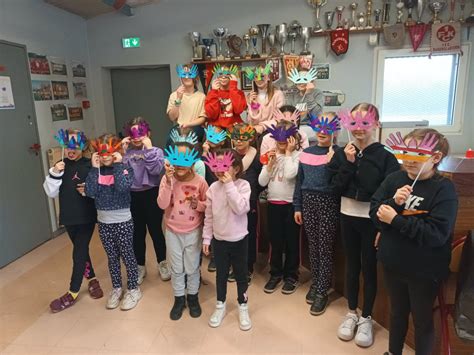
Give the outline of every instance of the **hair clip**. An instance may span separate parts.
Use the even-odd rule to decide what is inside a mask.
[[[400,160],[404,160],[424,162],[428,160],[435,153],[434,149],[435,149],[439,141],[435,135],[430,133],[426,134],[422,141],[418,144],[415,138],[411,138],[408,142],[408,144],[406,144],[400,132],[396,132],[395,134],[391,133],[386,141],[386,143],[390,151],[394,154],[396,158]]]
[[[175,147],[168,147],[165,151],[166,155],[166,159],[170,162],[170,164],[174,166],[187,167],[191,167],[195,162],[199,160],[198,157],[198,152],[194,148],[190,150],[187,147],[185,153],[179,152],[178,147],[174,146]]]
[[[190,67],[187,65],[177,65],[176,68],[177,73],[179,78],[188,78],[193,79],[197,77],[198,73],[198,68],[196,64],[194,64]]]
[[[216,131],[216,127],[211,125],[209,125],[204,129],[206,134],[206,139],[210,142],[214,144],[218,144],[225,140],[227,137],[227,131],[223,130],[219,132]]]
[[[296,124],[297,123],[299,119],[300,113],[297,109],[293,112],[289,118],[285,117],[284,113],[279,110],[281,109],[275,109],[273,112],[273,119],[277,120],[275,121],[287,120],[292,122]]]
[[[279,126],[271,125],[271,127],[267,129],[271,135],[272,138],[277,142],[286,142],[288,138],[295,135],[298,131],[296,125],[292,123],[292,124],[287,130],[287,128],[283,126]]]
[[[124,128],[124,135],[133,139],[137,139],[142,137],[147,136],[150,131],[149,125],[147,122],[143,121],[135,125],[133,125],[127,124]]]
[[[372,128],[376,126],[377,120],[377,115],[375,110],[371,106],[367,111],[364,116],[362,111],[356,111],[352,112],[348,109],[343,110],[339,111],[338,116],[340,119],[342,126],[346,129],[350,131],[359,130],[367,130]]]
[[[321,115],[321,118],[317,115],[310,113],[309,117],[310,121],[310,125],[314,131],[320,133],[330,135],[334,134],[337,131],[341,129],[339,123],[339,119],[338,115],[333,118],[326,117]]]
[[[299,71],[295,68],[293,68],[290,72],[287,78],[295,84],[307,84],[311,82],[315,79],[316,79],[317,75],[318,72],[316,68],[312,67],[309,71],[305,72],[301,71]]]
[[[230,168],[234,162],[234,158],[232,152],[227,151],[229,152],[226,152],[222,155],[218,155],[214,153],[210,153],[205,157],[205,162],[204,162],[211,170],[211,171],[215,173],[220,172],[227,172]],[[223,158],[218,158],[218,157],[222,157]]]
[[[246,67],[244,68],[245,74],[246,76],[249,81],[257,80],[258,81],[263,80],[263,76],[268,76],[271,72],[272,67],[270,63],[267,63],[264,68],[260,66],[252,68],[250,67]]]
[[[198,138],[194,131],[191,131],[185,136],[180,135],[177,129],[173,129],[170,134],[170,139],[174,142],[172,143],[182,142],[186,142],[191,144],[194,145],[198,143]]]
[[[246,126],[240,128],[234,127],[233,128],[230,135],[232,140],[248,141],[253,139],[255,137],[256,133],[256,132],[255,128],[250,125],[244,125]]]

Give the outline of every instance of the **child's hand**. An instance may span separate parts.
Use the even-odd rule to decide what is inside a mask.
[[[131,138],[130,137],[126,137],[122,139],[121,143],[124,150],[127,150],[129,145],[131,141]]]
[[[296,141],[295,137],[291,136],[290,136],[287,140],[286,155],[291,155],[292,152],[295,151],[296,147]]]
[[[349,162],[353,163],[355,162],[356,150],[352,142],[350,142],[345,146],[344,150],[345,156],[346,154],[346,158]]]
[[[100,158],[97,152],[95,152],[94,154],[93,152],[91,159],[91,163],[92,167],[96,168],[100,168]]]
[[[142,140],[143,146],[144,144],[145,149],[149,149],[152,148],[152,143],[150,138],[146,136]]]
[[[203,244],[202,249],[202,250],[204,254],[204,255],[208,256],[209,254],[209,245]]]
[[[391,223],[397,214],[397,213],[391,206],[383,204],[379,208],[377,212],[377,216],[379,220],[387,224],[391,224]]]
[[[300,212],[295,212],[294,214],[294,218],[295,222],[299,225],[302,225],[302,213]]]
[[[207,140],[203,143],[202,147],[203,151],[203,155],[207,155],[209,153],[210,147],[210,146]]]
[[[121,163],[122,161],[122,156],[119,152],[115,152],[113,153],[114,163]]]
[[[76,189],[79,194],[83,196],[85,196],[85,183],[81,183],[76,185]]]
[[[326,153],[327,161],[330,162],[335,153],[333,149],[333,148],[332,144],[329,148],[329,150],[327,154]]]
[[[180,85],[176,91],[177,99],[180,100],[182,99],[185,91],[185,89],[184,85]]]
[[[412,192],[413,190],[411,186],[409,185],[405,185],[397,190],[393,198],[396,204],[400,206],[404,204],[405,203]]]
[[[220,181],[225,184],[229,183],[233,181],[232,176],[228,173],[230,172],[225,172],[222,177],[219,178]]]
[[[192,209],[196,209],[198,205],[198,201],[199,201],[197,197],[193,195],[193,196],[190,197],[190,206]]]
[[[171,184],[173,176],[174,176],[174,168],[166,159],[164,164],[166,180],[168,184]]]
[[[267,169],[270,173],[272,171],[276,161],[276,151],[273,149],[268,152],[268,160]]]
[[[64,161],[59,161],[58,164],[57,162],[53,168],[53,171],[58,174],[64,171],[65,167],[65,165]]]
[[[248,100],[251,102],[256,102],[258,97],[258,94],[254,91],[252,91],[248,96]]]
[[[219,90],[221,86],[221,84],[219,78],[216,78],[212,83],[211,88],[214,90]]]

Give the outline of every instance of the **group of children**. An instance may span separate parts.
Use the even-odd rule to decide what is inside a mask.
[[[431,309],[439,282],[447,275],[450,255],[450,237],[457,210],[457,197],[451,182],[437,174],[436,166],[448,152],[449,145],[445,137],[433,129],[418,129],[405,136],[391,136],[387,147],[375,141],[374,134],[379,125],[379,115],[376,106],[364,103],[342,112],[300,112],[293,106],[285,106],[278,90],[272,87],[268,68],[255,68],[247,73],[254,81],[254,91],[246,97],[237,87],[235,67],[218,67],[208,96],[191,98],[196,92],[196,67],[180,66],[178,72],[183,85],[169,98],[168,115],[179,124],[171,130],[165,152],[151,144],[149,124],[141,118],[132,119],[125,128],[125,139],[105,134],[91,143],[95,150],[90,161],[81,155],[88,145],[83,132],[61,130],[56,138],[64,148],[64,158],[51,168],[43,186],[50,197],[60,196],[60,224],[65,226],[73,245],[73,269],[69,292],[50,303],[51,311],[57,312],[72,306],[76,301],[83,276],[89,280],[88,290],[93,299],[104,296],[92,267],[88,247],[97,218],[100,238],[107,254],[113,289],[109,294],[107,308],[133,309],[142,296],[139,286],[145,276],[145,237],[147,228],[151,234],[162,279],[171,279],[175,299],[169,316],[178,321],[187,305],[192,318],[202,314],[198,296],[200,286],[202,254],[210,256],[208,271],[216,271],[217,304],[208,324],[218,328],[226,314],[227,282],[235,280],[237,287],[240,330],[252,328],[248,305],[248,291],[257,254],[258,200],[266,188],[269,239],[271,248],[270,275],[263,292],[274,293],[282,283],[281,293],[292,294],[299,287],[300,227],[308,239],[312,282],[306,295],[312,316],[323,314],[328,304],[328,292],[332,283],[334,244],[339,226],[346,256],[346,285],[349,311],[337,331],[338,338],[347,341],[354,339],[358,346],[367,347],[373,344],[372,311],[377,289],[377,258],[381,261],[391,302],[389,354],[401,354],[410,312],[414,319],[417,354],[429,354],[435,341]],[[351,134],[349,143],[342,147],[335,145],[341,125]],[[360,272],[364,279],[362,314],[357,314]],[[301,115],[306,116],[314,138],[298,129]],[[125,265],[128,278],[126,293],[122,289],[120,259]],[[248,107],[252,124],[243,122],[239,114]],[[309,84],[314,78],[303,71],[297,81]],[[190,116],[180,121],[182,113]]]

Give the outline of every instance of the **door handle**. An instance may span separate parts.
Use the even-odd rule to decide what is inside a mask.
[[[36,156],[38,156],[41,149],[41,145],[39,143],[35,143],[31,145],[28,149],[30,152],[35,153]]]

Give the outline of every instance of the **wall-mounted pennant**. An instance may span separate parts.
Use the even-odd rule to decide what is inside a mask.
[[[422,23],[418,23],[416,24],[408,27],[408,29],[412,45],[414,51],[417,51],[424,38],[426,31],[429,29],[430,25],[428,24]]]
[[[404,24],[400,23],[401,24],[396,24],[384,27],[384,37],[385,41],[389,46],[394,47],[399,47],[403,46],[405,38],[405,29]]]
[[[331,47],[334,53],[338,56],[342,54],[344,54],[348,51],[349,43],[349,30],[347,29],[341,28],[337,28],[337,29],[330,32],[331,42]]]
[[[431,54],[436,53],[462,53],[461,48],[461,25],[458,21],[453,23],[449,23],[433,24],[431,28]]]

